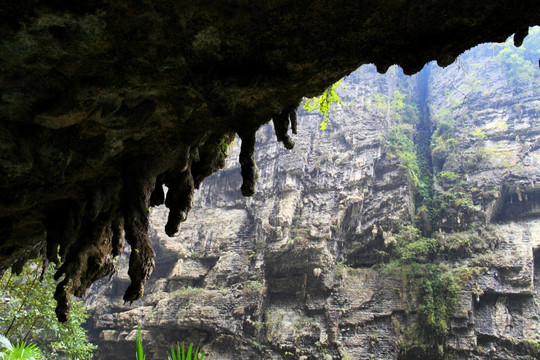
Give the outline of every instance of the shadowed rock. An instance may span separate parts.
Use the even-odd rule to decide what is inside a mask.
[[[245,182],[241,189],[244,196],[253,194],[257,171],[251,157],[256,129],[273,117],[278,139],[289,149],[294,144],[287,134],[289,124],[296,133],[294,108],[290,100],[314,96],[364,63],[375,63],[381,72],[397,63],[408,73],[418,72],[428,60],[449,65],[461,52],[483,41],[502,41],[517,30],[516,43],[520,43],[525,27],[540,23],[540,3],[535,0],[491,0],[443,2],[397,1],[316,0],[305,2],[282,0],[261,2],[227,1],[181,3],[166,0],[126,5],[125,0],[95,1],[85,3],[23,0],[0,8],[0,144],[0,273],[37,255],[36,249],[46,247],[49,260],[65,262],[62,271],[76,285],[59,287],[58,303],[67,304],[66,290],[80,294],[94,279],[112,270],[107,259],[118,255],[122,240],[122,225],[133,249],[129,272],[133,282],[125,296],[129,302],[142,295],[142,285],[153,268],[153,252],[148,243],[148,207],[164,201],[157,176],[183,171],[179,179],[166,179],[176,188],[171,195],[171,217],[167,232],[173,234],[188,212],[192,189],[224,165],[223,146],[234,132],[244,128],[241,160]]]

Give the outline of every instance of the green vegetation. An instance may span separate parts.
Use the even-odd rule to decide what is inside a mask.
[[[413,139],[416,131],[415,126],[418,122],[419,113],[418,107],[407,100],[407,95],[398,89],[395,89],[390,100],[385,95],[375,94],[372,106],[390,115],[392,122],[395,124],[387,139],[386,145],[390,150],[391,153],[399,157],[401,161],[400,166],[405,170],[413,188],[419,193],[422,198],[429,198],[430,189],[429,180],[429,176],[425,176],[422,172],[420,167],[421,159],[419,159],[418,152],[414,144]]]
[[[225,157],[227,157],[230,149],[236,142],[236,138],[234,133],[228,133],[222,138],[221,149],[221,154]]]
[[[28,344],[23,341],[18,343],[14,345],[4,336],[0,334],[0,359],[5,360],[20,360],[18,359],[37,360],[44,359],[40,349],[33,343]]]
[[[483,130],[482,128],[475,128],[475,131],[472,133],[471,134],[476,140],[480,141],[485,139],[486,138],[486,134]]]
[[[393,254],[398,261],[405,264],[420,263],[425,263],[432,259],[437,255],[438,247],[438,241],[435,239],[422,237],[420,230],[410,225],[407,225],[402,228],[399,233],[395,235],[396,243]]]
[[[418,162],[413,143],[411,138],[411,134],[407,134],[402,127],[396,127],[391,133],[387,141],[387,145],[401,160],[400,166],[405,169],[412,184],[416,189],[419,189],[421,185],[420,180],[420,174]]]
[[[195,297],[203,293],[205,290],[204,288],[200,288],[196,287],[187,286],[173,292],[173,295],[175,295],[183,299],[187,299],[190,298]]]
[[[185,349],[185,345],[182,341],[181,349],[178,343],[176,345],[176,350],[172,345],[171,348],[170,353],[167,360],[203,360],[205,355],[205,354],[202,350],[199,355],[199,350],[198,346],[193,354],[193,344],[189,344],[187,350]]]
[[[171,345],[170,352],[168,355],[168,360],[203,360],[205,355],[204,351],[199,351],[198,346],[193,353],[193,344],[188,344],[187,351],[183,341],[181,347],[177,342],[176,347],[172,346]],[[144,355],[144,351],[142,341],[142,333],[140,323],[137,327],[137,332],[135,341],[136,355],[136,360],[145,360],[146,356]]]
[[[540,357],[540,344],[539,342],[529,338],[524,341],[525,348],[526,348],[528,353],[533,356],[537,358]]]
[[[370,105],[372,107],[379,111],[389,115],[393,121],[397,126],[402,126],[409,124],[408,128],[412,129],[411,125],[417,123],[418,113],[418,107],[409,100],[407,94],[398,88],[394,90],[390,98],[387,96],[379,93],[374,95]]]
[[[42,260],[34,260],[26,265],[19,275],[8,271],[3,277],[0,282],[2,293],[0,300],[0,328],[5,336],[20,343],[29,341],[36,344],[42,349],[44,359],[70,358],[77,359],[90,359],[96,346],[90,343],[82,326],[89,316],[81,302],[73,299],[71,301],[71,308],[69,320],[65,323],[58,323],[55,312],[56,302],[54,298],[56,283],[53,277],[55,270],[55,266],[51,265],[44,270]]]
[[[474,204],[471,189],[465,185],[459,184],[450,188],[437,196],[435,204],[435,214],[439,227],[454,231],[464,231],[469,230],[474,223],[479,222],[483,223],[485,219],[485,215],[481,210],[479,205]]]
[[[309,112],[316,111],[320,113],[324,116],[323,120],[320,124],[320,129],[324,130],[328,127],[329,113],[331,107],[335,104],[339,105],[343,105],[341,99],[337,93],[336,94],[336,89],[342,86],[342,80],[339,80],[330,87],[323,92],[320,96],[308,99],[306,99],[302,107]]]
[[[447,94],[446,96],[450,105],[441,109],[440,111],[433,116],[433,121],[435,128],[431,137],[430,144],[432,161],[435,168],[435,170],[441,170],[446,159],[458,149],[459,142],[455,137],[456,118],[455,118],[454,114],[458,108],[462,105],[461,101],[454,100],[451,94]]]
[[[442,171],[437,174],[438,180],[438,181],[442,182],[446,182],[454,180],[456,180],[459,176],[458,174],[454,172]]]
[[[334,276],[337,278],[342,278],[346,276],[348,271],[353,269],[353,268],[343,262],[338,262],[334,270]]]
[[[461,289],[458,279],[450,269],[435,260],[440,249],[440,244],[438,239],[423,237],[421,231],[411,225],[402,228],[399,233],[395,235],[396,241],[391,253],[391,262],[382,266],[382,271],[391,274],[400,274],[402,281],[402,292],[413,306],[408,310],[416,313],[418,320],[414,328],[406,331],[400,343],[400,351],[405,355],[416,354],[421,358],[441,358],[445,335],[447,334],[449,327],[448,323],[459,301],[459,293]]]
[[[436,359],[447,358],[445,340],[449,330],[449,321],[458,305],[462,286],[477,296],[481,296],[482,290],[470,284],[494,262],[493,256],[485,253],[486,244],[494,239],[486,225],[485,213],[480,206],[498,197],[498,190],[477,189],[468,179],[473,178],[468,174],[476,171],[488,161],[493,168],[515,168],[516,161],[499,139],[510,125],[503,121],[484,123],[484,112],[474,101],[480,97],[490,96],[490,89],[475,74],[459,65],[466,77],[446,93],[446,105],[438,110],[428,109],[423,99],[418,99],[418,110],[400,87],[400,78],[396,80],[397,90],[391,95],[376,94],[369,105],[391,124],[386,143],[389,155],[398,159],[416,193],[414,224],[403,227],[393,234],[385,249],[378,250],[388,262],[380,267],[388,276],[397,276],[402,286],[396,289],[406,304],[408,314],[417,317],[415,324],[396,331],[400,334],[400,358],[407,359],[425,358]],[[522,47],[517,49],[508,43],[491,47],[497,58],[485,66],[493,66],[495,61],[505,66],[509,85],[524,91],[537,91],[540,83],[537,71],[532,72],[540,54],[540,28],[534,28]],[[464,264],[454,269],[448,268],[444,263],[457,257],[464,259]],[[343,265],[336,267],[335,274],[339,276],[347,270]],[[531,343],[529,352],[534,353],[535,343]],[[423,86],[419,79],[417,87]],[[430,111],[432,119],[426,118]]]
[[[271,343],[274,342],[274,339],[277,339],[281,330],[281,325],[286,315],[285,311],[282,308],[272,307],[267,309],[265,313],[266,333],[266,340]]]
[[[139,360],[145,360],[146,356],[145,358],[142,342],[142,338],[141,329],[140,323],[137,328],[136,341],[136,359]]]
[[[508,39],[505,43],[492,45],[492,48],[499,50],[495,58],[499,62],[504,66],[507,72],[508,81],[513,87],[518,88],[526,86],[532,82],[535,77],[538,58],[540,55],[540,27],[531,28],[529,34],[520,48],[515,47],[512,39]]]
[[[260,281],[256,280],[250,280],[248,281],[247,281],[244,291],[249,294],[259,294],[264,288],[264,286]]]

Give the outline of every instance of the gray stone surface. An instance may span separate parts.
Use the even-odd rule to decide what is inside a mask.
[[[417,91],[416,78],[404,79],[395,68],[383,77],[368,65],[347,77],[340,92],[344,105],[332,111],[327,131],[318,131],[321,116],[305,113],[300,116],[295,148],[290,152],[274,141],[272,127],[263,127],[256,136],[260,146],[255,158],[261,171],[255,195],[246,199],[240,195],[241,176],[236,162],[239,141],[230,148],[227,168],[207,179],[196,194],[192,212],[177,236],[169,238],[164,232],[165,208],[152,209],[151,239],[156,251],[156,269],[146,288],[145,297],[131,305],[122,305],[120,297],[128,279],[125,270],[126,256],[121,257],[118,273],[111,282],[103,281],[93,288],[87,300],[94,317],[88,326],[94,341],[99,344],[98,359],[105,359],[112,349],[117,349],[118,359],[131,358],[135,325],[142,322],[149,358],[163,359],[166,347],[175,341],[189,341],[202,344],[208,359],[399,359],[399,342],[415,321],[415,300],[409,297],[399,271],[388,273],[371,266],[383,260],[379,252],[395,240],[393,235],[413,220],[415,209],[414,193],[405,170],[385,144],[397,121],[389,112],[374,105],[374,94],[392,95],[398,88],[412,95]],[[429,98],[432,116],[449,105],[449,96],[460,97],[471,77],[481,78],[483,86],[462,99],[463,105],[451,115],[462,118],[456,128],[459,150],[444,162],[440,170],[457,172],[473,191],[473,204],[484,217],[470,219],[456,208],[439,224],[441,238],[454,236],[453,229],[475,220],[479,233],[489,224],[490,241],[477,245],[472,256],[448,256],[443,262],[454,268],[464,267],[477,269],[464,284],[444,346],[457,359],[533,359],[525,345],[540,341],[540,227],[537,183],[540,179],[540,131],[540,95],[537,87],[518,94],[512,93],[502,68],[486,70],[469,67],[462,79],[464,68],[455,65],[444,69],[431,68]],[[487,135],[480,145],[472,135],[479,127]],[[483,152],[480,161],[466,166],[479,149]],[[443,193],[449,185],[441,183],[435,190]],[[464,57],[463,66],[475,60]]]

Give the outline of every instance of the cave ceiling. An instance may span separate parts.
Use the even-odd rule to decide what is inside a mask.
[[[399,0],[283,0],[147,1],[96,0],[83,2],[23,0],[1,5],[0,16],[0,271],[20,268],[26,259],[41,255],[49,261],[63,264],[57,272],[58,318],[66,319],[70,294],[81,296],[94,281],[114,271],[113,258],[120,253],[124,239],[132,246],[129,274],[132,282],[123,298],[130,302],[143,295],[143,285],[155,265],[147,234],[149,206],[164,203],[171,210],[165,231],[173,235],[189,211],[194,190],[209,175],[223,167],[228,145],[238,133],[242,141],[241,164],[244,183],[239,191],[248,196],[254,192],[258,172],[252,156],[257,128],[273,119],[277,139],[289,148],[293,146],[288,129],[295,130],[295,110],[302,98],[318,95],[327,87],[363,64],[373,63],[381,73],[396,63],[412,75],[433,59],[443,66],[450,64],[462,52],[482,42],[501,42],[514,33],[517,44],[525,37],[528,26],[540,25],[540,2],[536,0],[455,0],[451,1]],[[165,198],[162,185],[170,189]]]

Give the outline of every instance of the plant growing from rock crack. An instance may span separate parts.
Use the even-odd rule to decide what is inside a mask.
[[[341,99],[335,90],[342,85],[342,80],[339,80],[323,92],[320,96],[308,99],[303,103],[303,108],[309,112],[315,111],[316,110],[321,113],[324,117],[323,121],[320,124],[320,129],[324,130],[328,127],[329,114],[328,116],[329,111],[333,104],[337,104],[342,105]]]

